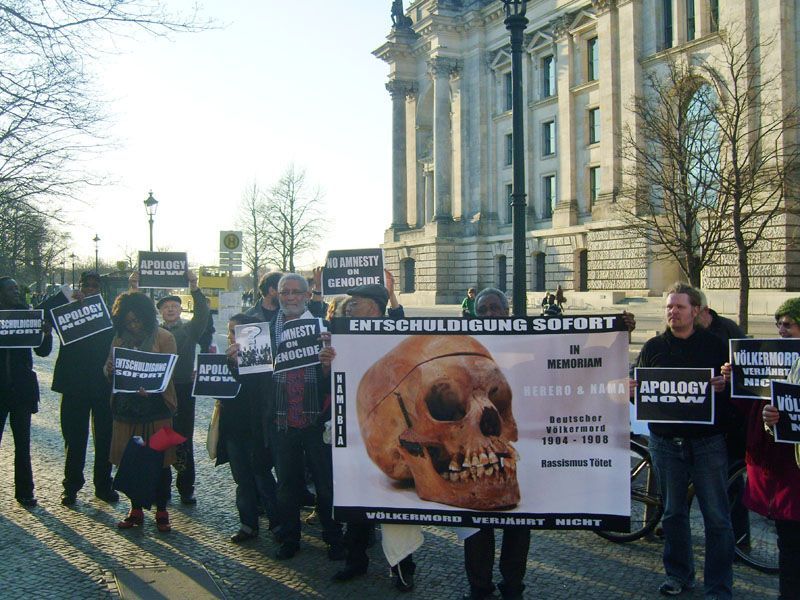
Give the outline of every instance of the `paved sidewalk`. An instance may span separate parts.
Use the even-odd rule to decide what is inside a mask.
[[[35,481],[40,506],[28,511],[13,501],[13,438],[7,425],[0,453],[0,598],[118,598],[113,581],[113,570],[128,567],[205,566],[228,598],[410,598],[427,599],[460,598],[466,586],[463,568],[463,549],[451,529],[425,528],[425,544],[415,556],[418,566],[415,591],[403,595],[392,588],[379,543],[370,552],[372,560],[368,575],[346,584],[333,584],[329,578],[342,564],[328,562],[318,527],[305,527],[301,552],[291,561],[279,562],[271,558],[276,546],[267,534],[247,545],[237,546],[227,540],[238,527],[229,467],[214,468],[205,453],[205,436],[211,405],[199,400],[195,443],[198,462],[197,507],[172,506],[173,533],[158,534],[151,513],[146,514],[145,528],[120,533],[114,524],[126,514],[126,500],[112,506],[93,498],[91,483],[84,487],[74,508],[60,506],[63,453],[59,422],[59,397],[49,391],[56,349],[49,359],[35,359],[43,393],[40,413],[34,416],[32,431]],[[526,579],[527,597],[554,599],[623,599],[656,598],[661,578],[660,544],[645,541],[616,545],[587,532],[538,532],[533,535]],[[777,579],[737,564],[735,568],[735,598],[769,599],[777,597]],[[695,550],[699,566],[703,564],[703,549],[698,545]],[[703,598],[701,588],[681,598]]]

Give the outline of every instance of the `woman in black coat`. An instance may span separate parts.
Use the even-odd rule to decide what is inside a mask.
[[[15,498],[22,505],[28,507],[36,506],[30,451],[30,437],[31,415],[38,412],[39,394],[38,380],[33,369],[32,354],[30,348],[0,348],[0,442],[6,421],[9,416],[15,449],[14,463],[15,473]],[[21,301],[18,284],[11,277],[0,277],[0,310],[28,309],[29,307]],[[52,348],[51,326],[45,322],[44,327],[45,334],[41,345],[34,350],[38,356],[48,356]]]

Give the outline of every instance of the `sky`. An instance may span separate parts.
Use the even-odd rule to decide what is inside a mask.
[[[110,184],[81,191],[85,205],[72,208],[72,248],[80,257],[94,257],[96,233],[100,260],[115,262],[129,253],[149,248],[149,228],[143,203],[151,190],[159,203],[154,226],[154,247],[188,252],[190,265],[216,265],[220,230],[235,229],[243,190],[255,182],[268,189],[292,163],[305,170],[309,181],[322,190],[328,230],[314,255],[301,262],[299,267],[321,264],[328,249],[378,247],[391,220],[391,100],[385,88],[389,67],[370,53],[384,42],[391,28],[390,0],[292,0],[205,0],[201,14],[215,20],[220,28],[199,33],[173,34],[167,39],[138,34],[130,39],[116,40],[116,52],[102,56],[93,68],[110,110],[114,148],[92,163],[93,170],[106,176]],[[182,9],[193,3],[186,0],[166,0],[167,6]]]

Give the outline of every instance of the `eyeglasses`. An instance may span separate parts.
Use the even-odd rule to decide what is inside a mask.
[[[288,297],[297,297],[306,295],[306,292],[301,290],[283,290],[279,292],[280,296],[285,298]]]
[[[775,324],[777,329],[791,329],[792,327],[797,325],[798,324],[792,321],[778,320]]]

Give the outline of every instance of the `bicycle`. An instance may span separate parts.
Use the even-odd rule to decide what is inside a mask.
[[[597,535],[616,543],[625,543],[648,536],[660,522],[664,509],[645,436],[631,434],[630,447],[631,473],[631,521],[629,530],[625,532],[594,530]],[[735,553],[740,560],[749,566],[764,573],[778,573],[777,534],[774,521],[747,509],[741,503],[741,497],[747,484],[747,470],[743,461],[738,461],[730,466],[727,487],[731,509],[746,511],[746,516],[741,520],[746,523],[746,532],[736,540]],[[694,487],[690,484],[687,501],[691,506],[694,496]]]

